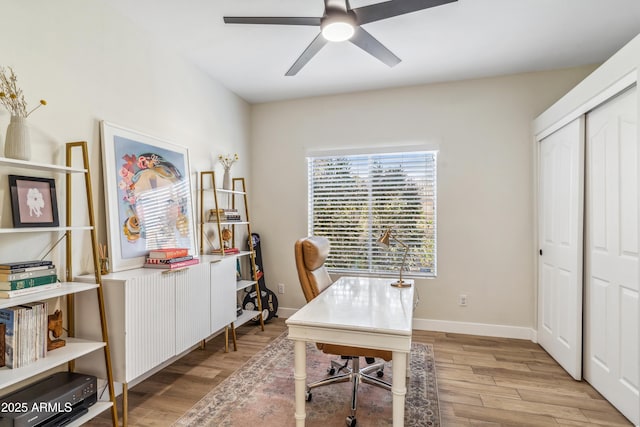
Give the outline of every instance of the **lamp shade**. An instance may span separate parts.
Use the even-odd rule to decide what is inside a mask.
[[[389,227],[376,241],[377,244],[384,247],[384,248],[388,248],[390,245],[391,234],[391,230]]]
[[[412,285],[410,283],[406,282],[402,279],[402,275],[406,258],[409,248],[406,244],[399,240],[393,235],[392,228],[388,227],[384,232],[376,241],[377,244],[387,249],[390,247],[390,241],[392,240],[398,243],[404,248],[404,252],[401,265],[399,271],[399,280],[391,284],[391,286],[398,287],[408,287]]]

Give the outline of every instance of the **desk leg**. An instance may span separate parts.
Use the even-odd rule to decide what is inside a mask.
[[[127,427],[128,425],[128,383],[124,383],[122,384],[123,390],[122,389],[123,397],[123,416],[122,414],[123,422],[123,427]]]
[[[394,351],[392,354],[392,403],[393,427],[404,427],[404,411],[406,390],[406,379],[407,357],[407,353]]]
[[[306,343],[303,341],[294,341],[294,370],[295,392],[295,411],[296,427],[304,427],[306,415],[305,408],[306,398],[305,400],[306,388]]]
[[[406,378],[410,378],[411,373],[410,362],[410,354],[411,354],[410,352],[406,354]]]

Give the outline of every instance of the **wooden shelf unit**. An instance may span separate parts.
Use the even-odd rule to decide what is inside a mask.
[[[250,280],[244,279],[238,280],[235,285],[237,292],[242,291],[253,285],[257,296],[257,310],[245,310],[228,326],[231,328],[234,351],[237,350],[237,345],[235,328],[241,326],[251,319],[258,318],[262,329],[264,332],[264,318],[262,314],[262,304],[258,282],[255,278],[257,277],[257,271],[255,258],[256,254],[249,242],[252,236],[246,188],[246,182],[244,178],[232,178],[232,189],[222,189],[216,187],[215,171],[202,171],[200,175],[199,185],[200,193],[200,254],[205,255],[206,227],[212,226],[216,227],[218,246],[222,256],[249,257]],[[250,250],[233,253],[225,253],[222,232],[224,227],[231,227],[232,235],[232,246],[235,246],[236,227],[244,227],[247,234],[247,246]],[[221,197],[226,197],[228,203],[230,199],[232,209],[236,209],[240,203],[235,200],[240,197],[244,208],[241,214],[241,221],[224,221],[220,214],[222,207]],[[205,215],[205,192],[211,192],[213,196],[213,207],[216,213],[214,221]],[[205,189],[205,177],[210,179],[210,188]]]
[[[103,348],[109,392],[109,401],[100,401],[90,407],[89,412],[68,425],[78,426],[88,421],[107,409],[111,409],[113,426],[118,426],[118,418],[112,372],[104,303],[97,247],[97,241],[87,146],[87,142],[70,142],[66,144],[66,166],[52,165],[5,158],[0,158],[0,166],[10,168],[41,171],[56,174],[66,174],[66,224],[58,227],[0,228],[0,234],[5,235],[24,233],[65,233],[60,240],[65,242],[65,259],[66,281],[58,288],[7,299],[0,299],[0,309],[35,301],[52,299],[66,296],[68,329],[65,346],[47,352],[47,356],[23,367],[14,369],[0,368],[0,393],[6,388],[62,365],[68,364],[68,370],[73,372],[76,359]],[[102,333],[102,342],[75,338],[74,294],[87,292],[96,289],[98,300],[98,309]],[[72,242],[73,231],[82,232],[90,231],[93,261],[94,283],[73,283]],[[84,176],[85,192],[89,226],[72,226],[72,174],[80,174]],[[73,154],[78,148],[82,154],[83,168],[70,167],[73,161]]]

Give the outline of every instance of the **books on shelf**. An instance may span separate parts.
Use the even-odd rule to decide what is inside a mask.
[[[5,365],[10,368],[17,367],[17,362],[15,356],[16,351],[13,349],[16,347],[17,317],[17,307],[9,307],[7,308],[0,309],[0,322],[5,323]]]
[[[199,263],[199,260],[188,253],[190,251],[186,248],[168,248],[166,249],[159,249],[150,251],[150,252],[143,267],[151,268],[170,269],[176,269]]]
[[[193,255],[186,255],[188,256],[165,259],[160,259],[147,257],[146,262],[146,263],[151,264],[172,264],[178,262],[185,261],[193,259]]]
[[[219,216],[221,222],[241,222],[241,216],[237,209],[209,209],[209,221],[217,222]]]
[[[0,281],[0,291],[11,291],[29,288],[32,288],[53,283],[57,281],[57,276],[55,272],[48,272],[48,274],[43,276],[14,280]]]
[[[189,255],[189,248],[165,248],[163,249],[154,249],[149,252],[148,258],[157,259],[169,259],[187,256]]]
[[[34,260],[32,261],[22,261],[6,263],[0,263],[0,272],[12,272],[26,271],[19,269],[38,267],[49,266],[53,265],[52,261],[44,260]]]
[[[0,298],[11,298],[60,287],[56,273],[55,267],[51,261],[45,260],[34,260],[32,261],[23,261],[4,263],[0,263]]]
[[[241,216],[238,211],[237,209],[224,209],[224,221],[229,222],[237,222],[241,221]]]
[[[225,248],[224,250],[224,254],[237,254],[241,251],[239,249],[234,247],[235,248]],[[221,254],[223,253],[221,249],[213,249],[212,252],[214,254]]]
[[[46,356],[48,309],[46,302],[33,302],[22,305],[0,309],[0,322],[5,324],[5,349],[4,356],[6,366],[10,368],[20,368]]]
[[[0,271],[0,282],[19,280],[38,277],[47,276],[55,273],[54,269],[56,268],[53,264],[48,266],[33,267],[25,271],[14,271],[12,272]],[[26,270],[22,268],[18,270]]]
[[[144,267],[148,268],[152,268],[172,270],[182,268],[200,263],[198,258],[192,258],[192,259],[181,261],[170,263],[153,263],[145,262]]]
[[[55,283],[46,284],[33,287],[14,290],[8,290],[0,291],[0,298],[6,299],[7,298],[12,298],[20,296],[32,294],[48,290],[56,289],[62,287],[62,284],[59,282],[53,282]]]

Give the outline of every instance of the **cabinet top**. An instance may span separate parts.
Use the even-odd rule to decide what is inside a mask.
[[[116,281],[125,281],[145,276],[158,275],[172,271],[163,269],[147,268],[141,266],[136,268],[111,273],[101,276],[103,281],[107,282],[111,280]],[[233,259],[238,256],[242,256],[239,254],[234,254],[226,256],[216,255],[200,255],[198,258],[200,259],[200,263],[185,267],[184,269],[174,270],[175,272],[193,268],[202,268],[203,265],[214,264],[224,260]],[[83,274],[75,277],[76,281],[85,283],[94,281],[94,274]],[[242,253],[243,256],[250,252]]]

